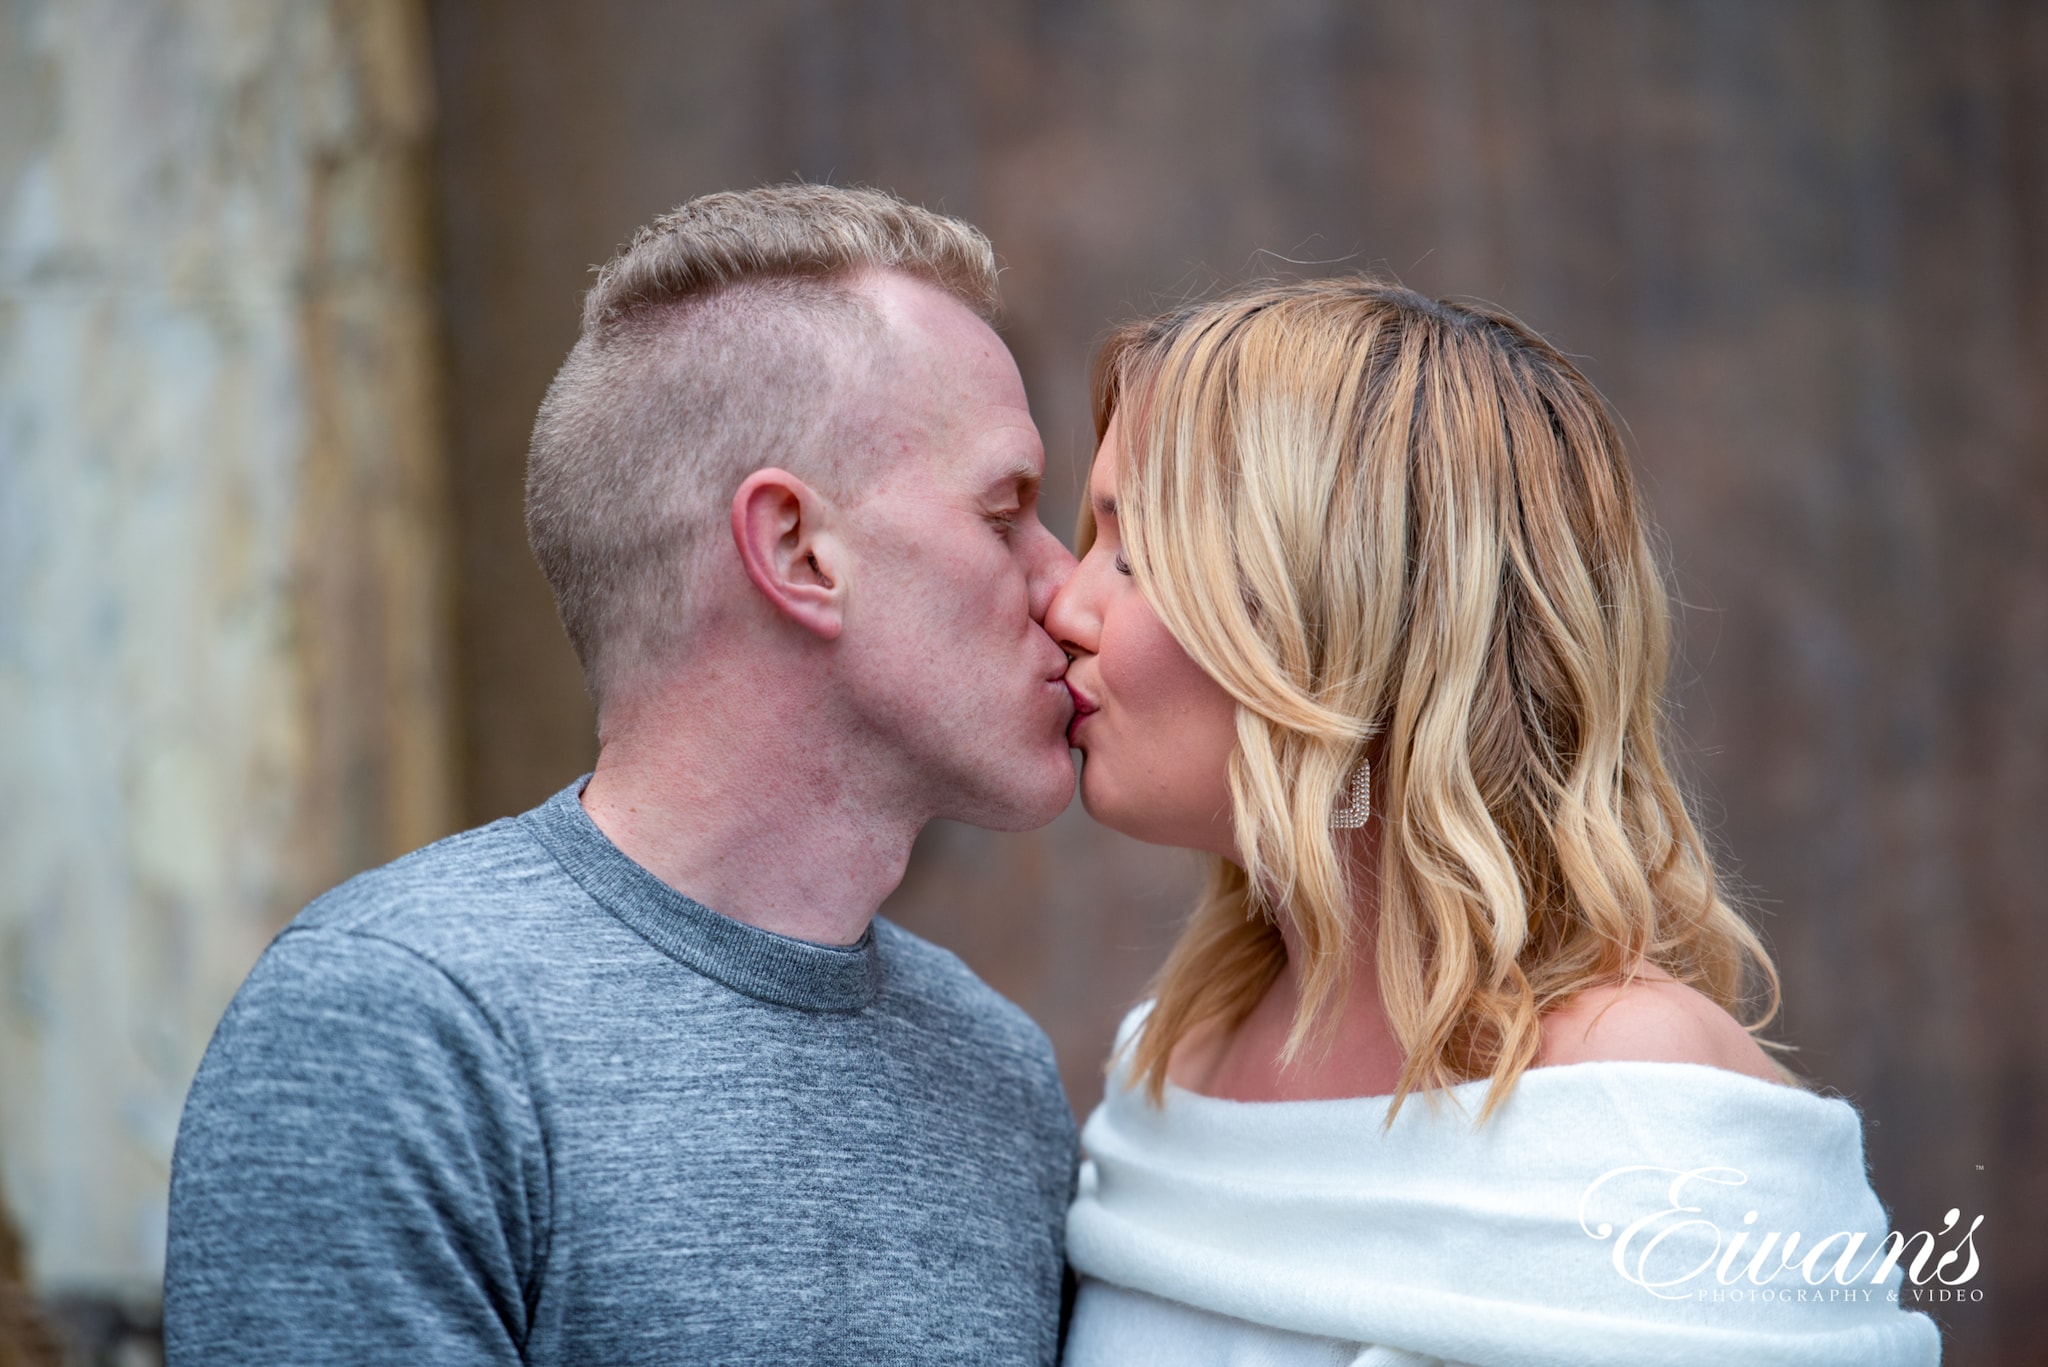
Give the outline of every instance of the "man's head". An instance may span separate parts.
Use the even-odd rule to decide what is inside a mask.
[[[601,272],[585,303],[583,334],[541,405],[526,486],[528,534],[583,667],[608,743],[614,722],[714,655],[769,672],[763,687],[816,698],[809,715],[830,718],[844,744],[921,785],[934,813],[1004,828],[1042,824],[1071,794],[1062,655],[1040,626],[1048,599],[1073,562],[1035,515],[1042,453],[1013,361],[989,326],[996,304],[994,257],[978,230],[877,192],[797,185],[702,197],[655,221]]]

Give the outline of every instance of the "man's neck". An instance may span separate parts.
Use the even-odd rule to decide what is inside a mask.
[[[733,920],[783,935],[824,944],[853,944],[865,933],[879,905],[899,885],[923,817],[900,811],[860,773],[860,758],[826,736],[812,736],[820,719],[801,708],[763,708],[764,699],[715,688],[675,695],[639,708],[629,723],[609,733],[581,802],[594,823],[622,852],[673,888]]]

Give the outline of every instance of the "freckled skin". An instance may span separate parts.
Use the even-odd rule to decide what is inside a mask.
[[[1071,803],[1075,776],[1065,734],[1073,703],[1062,678],[1068,660],[1043,627],[1044,612],[1075,560],[1037,518],[1043,453],[1016,366],[996,334],[957,299],[913,277],[883,271],[855,281],[884,318],[842,415],[844,484],[821,477],[815,486],[768,458],[732,494],[732,536],[705,550],[702,621],[684,661],[606,706],[604,743],[583,806],[615,845],[658,877],[735,920],[817,943],[853,944],[900,880],[918,831],[936,817],[1007,831],[1042,827]]]
[[[1071,799],[1074,775],[1063,732],[1072,703],[1061,681],[1066,659],[1042,624],[1049,604],[1075,563],[1037,515],[1043,452],[1015,363],[997,335],[956,301],[919,282],[889,277],[874,290],[893,337],[884,404],[871,421],[880,448],[905,454],[849,504],[845,535],[853,557],[842,667],[862,722],[897,743],[899,755],[930,784],[930,809],[953,819],[996,829],[1031,829],[1052,819]]]

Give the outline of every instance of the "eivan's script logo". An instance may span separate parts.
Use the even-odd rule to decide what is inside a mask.
[[[1728,1298],[1722,1287],[1777,1287],[1775,1298],[1868,1299],[1914,1247],[1905,1274],[1917,1299],[1963,1299],[1962,1294],[1942,1291],[1971,1281],[1981,1266],[1972,1238],[1985,1217],[1976,1216],[1954,1245],[1933,1261],[1937,1239],[1950,1234],[1960,1220],[1960,1209],[1949,1209],[1940,1231],[1911,1234],[1891,1231],[1865,1253],[1866,1232],[1836,1230],[1807,1243],[1804,1231],[1757,1230],[1760,1212],[1748,1208],[1729,1231],[1714,1216],[1728,1219],[1745,1205],[1733,1191],[1749,1182],[1742,1170],[1712,1166],[1689,1169],[1634,1166],[1613,1169],[1596,1179],[1582,1195],[1579,1210],[1580,1227],[1591,1239],[1613,1240],[1612,1265],[1627,1280],[1665,1299]],[[1651,1193],[1650,1208],[1618,1229],[1611,1218],[1595,1221],[1590,1211],[1595,1204],[1641,1210],[1643,1191]],[[1897,1301],[1897,1293],[1877,1295]]]

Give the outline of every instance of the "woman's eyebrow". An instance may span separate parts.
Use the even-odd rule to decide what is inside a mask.
[[[1093,500],[1093,506],[1098,517],[1106,517],[1114,519],[1117,514],[1117,503],[1114,497],[1108,498],[1097,498]]]

